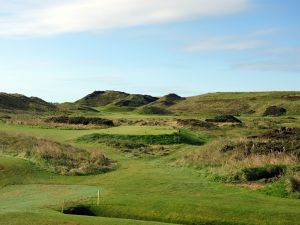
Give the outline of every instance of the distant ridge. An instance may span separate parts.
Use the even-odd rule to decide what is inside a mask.
[[[169,94],[164,96],[160,98],[155,102],[151,105],[153,106],[160,107],[168,107],[173,105],[179,102],[180,101],[187,99],[185,98],[173,93],[171,93]]]
[[[0,110],[12,110],[35,111],[54,111],[54,110],[67,112],[78,111],[96,113],[101,110],[96,107],[103,107],[107,111],[114,111],[135,110],[143,114],[159,114],[184,113],[192,113],[206,115],[262,115],[268,107],[273,106],[284,108],[287,116],[292,115],[300,115],[300,92],[292,91],[258,92],[223,92],[211,93],[189,97],[182,97],[176,94],[169,94],[162,97],[154,97],[150,95],[133,94],[117,91],[96,91],[73,103],[51,104],[39,98],[33,97],[27,97],[23,95],[0,93]]]
[[[126,98],[118,102],[114,103],[114,105],[119,106],[136,107],[138,107],[146,105],[150,103],[154,102],[159,99],[159,98],[148,95],[144,95],[135,94],[131,95],[130,95]]]
[[[75,102],[76,103],[77,103],[88,106],[93,107],[105,106],[114,102],[122,100],[126,98],[126,97],[130,95],[124,92],[114,91],[94,91],[93,93],[89,94],[81,99]]]
[[[124,92],[114,91],[94,91],[94,92],[75,102],[84,105],[92,107],[95,107],[111,105],[122,107],[138,107],[146,105],[157,100],[158,98],[148,95],[133,94],[129,94]]]
[[[0,93],[0,109],[8,110],[12,110],[33,111],[38,111],[42,112],[47,111],[53,111],[57,109],[57,108],[54,104],[50,103],[47,102],[39,98],[35,97],[28,97],[24,95],[18,94],[17,94]]]
[[[122,92],[112,91],[96,91],[76,102],[91,107],[104,106],[127,107],[138,108],[147,107],[140,111],[147,112],[155,109],[156,112],[164,111],[173,112],[184,112],[206,114],[225,115],[230,114],[234,115],[247,114],[255,114],[262,115],[266,108],[272,105],[286,108],[291,114],[296,113],[300,113],[300,92],[288,91],[262,92],[223,92],[211,93],[195,96],[185,98],[173,93],[164,96],[159,98],[148,95],[130,94]]]

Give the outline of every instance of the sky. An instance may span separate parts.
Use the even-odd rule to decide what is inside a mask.
[[[249,91],[300,90],[300,0],[118,0],[45,0],[41,1],[31,0],[0,0],[0,92],[16,93],[39,97],[52,102],[74,101],[96,90],[114,90],[159,96],[174,92],[185,97],[209,92],[232,91]]]

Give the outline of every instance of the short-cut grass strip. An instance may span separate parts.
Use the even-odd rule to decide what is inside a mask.
[[[127,135],[153,135],[172,134],[178,131],[177,130],[171,127],[163,126],[121,126],[117,127],[113,127],[105,129],[98,130],[97,134],[98,133],[105,134]]]
[[[98,187],[91,186],[85,185],[55,185],[33,184],[29,184],[27,185],[10,185],[5,187],[1,189],[0,198],[0,212],[15,212],[46,207],[57,206],[61,205],[65,201],[72,201],[80,199],[84,199],[92,197],[96,197]]]

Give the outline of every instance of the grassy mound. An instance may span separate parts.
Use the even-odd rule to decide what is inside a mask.
[[[162,108],[151,106],[145,106],[147,107],[143,107],[138,110],[138,113],[148,115],[168,115],[173,113],[168,110]]]
[[[177,103],[186,99],[176,94],[172,93],[167,95],[166,95],[158,99],[158,100],[151,104],[151,106],[160,107],[160,108],[169,107],[176,104]]]
[[[11,110],[32,111],[44,112],[49,111],[53,111],[57,110],[57,107],[53,104],[47,102],[39,98],[35,97],[27,97],[23,95],[18,94],[14,94],[0,93],[0,109]]]
[[[91,153],[83,149],[76,148],[70,145],[63,144],[56,142],[37,138],[18,135],[12,135],[2,132],[0,134],[0,143],[1,147],[0,152],[6,154],[21,157],[30,160],[35,163],[50,170],[51,171],[59,174],[72,175],[84,175],[105,172],[111,169],[111,161],[105,157],[102,153],[95,151]]]
[[[216,128],[216,126],[212,123],[210,123],[208,122],[195,119],[177,119],[177,121],[176,121],[178,126],[182,127],[186,127],[194,129],[197,128],[202,128],[209,129]]]
[[[123,92],[113,91],[96,91],[92,93],[77,101],[75,102],[77,103],[88,106],[94,107],[105,106],[112,103],[116,101],[120,101],[130,95],[128,94]]]
[[[60,111],[66,112],[75,111],[83,113],[95,113],[99,112],[99,111],[92,107],[69,102],[65,102],[65,103],[56,104]]]
[[[266,108],[266,106],[273,105],[278,105],[285,108],[288,112],[289,115],[299,115],[300,111],[299,97],[292,97],[294,100],[289,100],[292,99],[285,96],[300,96],[300,92],[231,92],[226,93],[211,93],[197,96],[189,97],[184,100],[179,102],[171,106],[167,109],[178,112],[191,112],[198,113],[206,115],[209,114],[213,115],[217,114],[227,114],[232,115],[251,114],[262,115]]]
[[[185,130],[179,130],[178,132],[170,134],[150,135],[130,135],[108,134],[101,134],[97,133],[88,135],[86,135],[77,139],[78,141],[85,142],[100,142],[109,143],[116,142],[114,143],[123,142],[127,142],[143,144],[158,145],[162,145],[183,144],[200,145],[206,142],[205,141],[205,140],[192,133]]]

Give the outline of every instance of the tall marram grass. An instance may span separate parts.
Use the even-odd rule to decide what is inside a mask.
[[[200,168],[205,168],[212,172],[223,176],[232,177],[244,168],[258,167],[262,167],[266,165],[296,165],[299,161],[297,156],[291,152],[268,152],[264,154],[262,153],[245,154],[244,150],[241,146],[248,141],[244,137],[239,139],[232,140],[226,139],[217,139],[203,146],[200,146],[199,149],[189,153],[184,156],[178,163],[192,166]],[[225,152],[221,150],[229,144],[240,146],[236,149],[234,149]]]
[[[33,137],[18,135],[12,135],[4,132],[0,132],[0,152],[10,155],[27,159],[55,173],[66,175],[84,175],[105,172],[111,169],[111,161],[104,156],[101,152],[97,151],[89,152],[84,149],[77,148],[71,145],[65,144],[44,139],[41,139]]]

